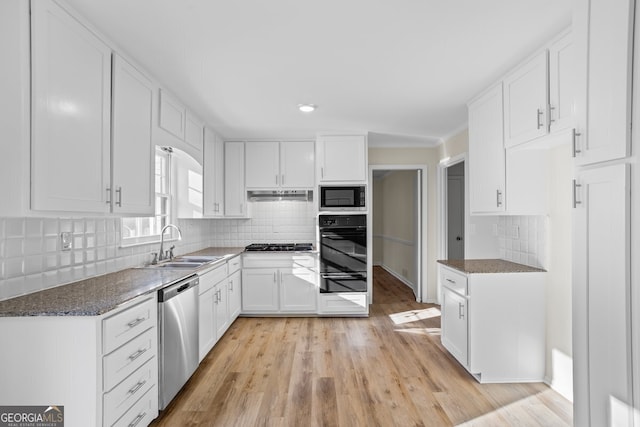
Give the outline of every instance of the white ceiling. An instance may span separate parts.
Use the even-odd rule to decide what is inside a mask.
[[[570,25],[572,0],[173,0],[66,0],[83,16],[133,58],[226,138],[310,138],[318,132],[339,131],[370,131],[373,142],[409,145],[433,145],[465,127],[467,121],[466,102],[551,38]],[[301,114],[296,106],[300,103],[313,103],[319,106],[315,113]]]

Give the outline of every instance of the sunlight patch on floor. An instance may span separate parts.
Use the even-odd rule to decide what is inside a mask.
[[[406,333],[416,335],[441,336],[441,329],[439,328],[411,328],[409,329],[395,329],[395,332]]]
[[[390,319],[397,325],[400,325],[430,318],[438,317],[442,314],[438,308],[433,307],[429,308],[420,310],[412,310],[403,312],[395,313],[389,315]]]

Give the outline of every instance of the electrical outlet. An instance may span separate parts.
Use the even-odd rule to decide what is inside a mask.
[[[60,239],[61,237],[61,250],[64,251],[70,251],[72,247],[72,237],[71,232],[61,232]]]

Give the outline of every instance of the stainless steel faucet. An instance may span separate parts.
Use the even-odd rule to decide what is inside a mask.
[[[165,254],[163,250],[164,240],[164,235],[166,230],[171,227],[176,229],[178,233],[178,240],[181,240],[182,237],[180,228],[173,224],[167,224],[162,228],[161,233],[161,241],[159,253],[158,257],[158,261],[163,261],[161,260],[169,259],[173,257],[173,246],[169,251],[168,249],[169,254]]]

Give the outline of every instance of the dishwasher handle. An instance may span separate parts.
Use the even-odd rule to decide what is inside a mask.
[[[161,303],[169,300],[174,297],[175,297],[191,288],[195,288],[199,283],[199,279],[197,275],[193,275],[181,280],[162,289],[158,290],[158,301]]]

